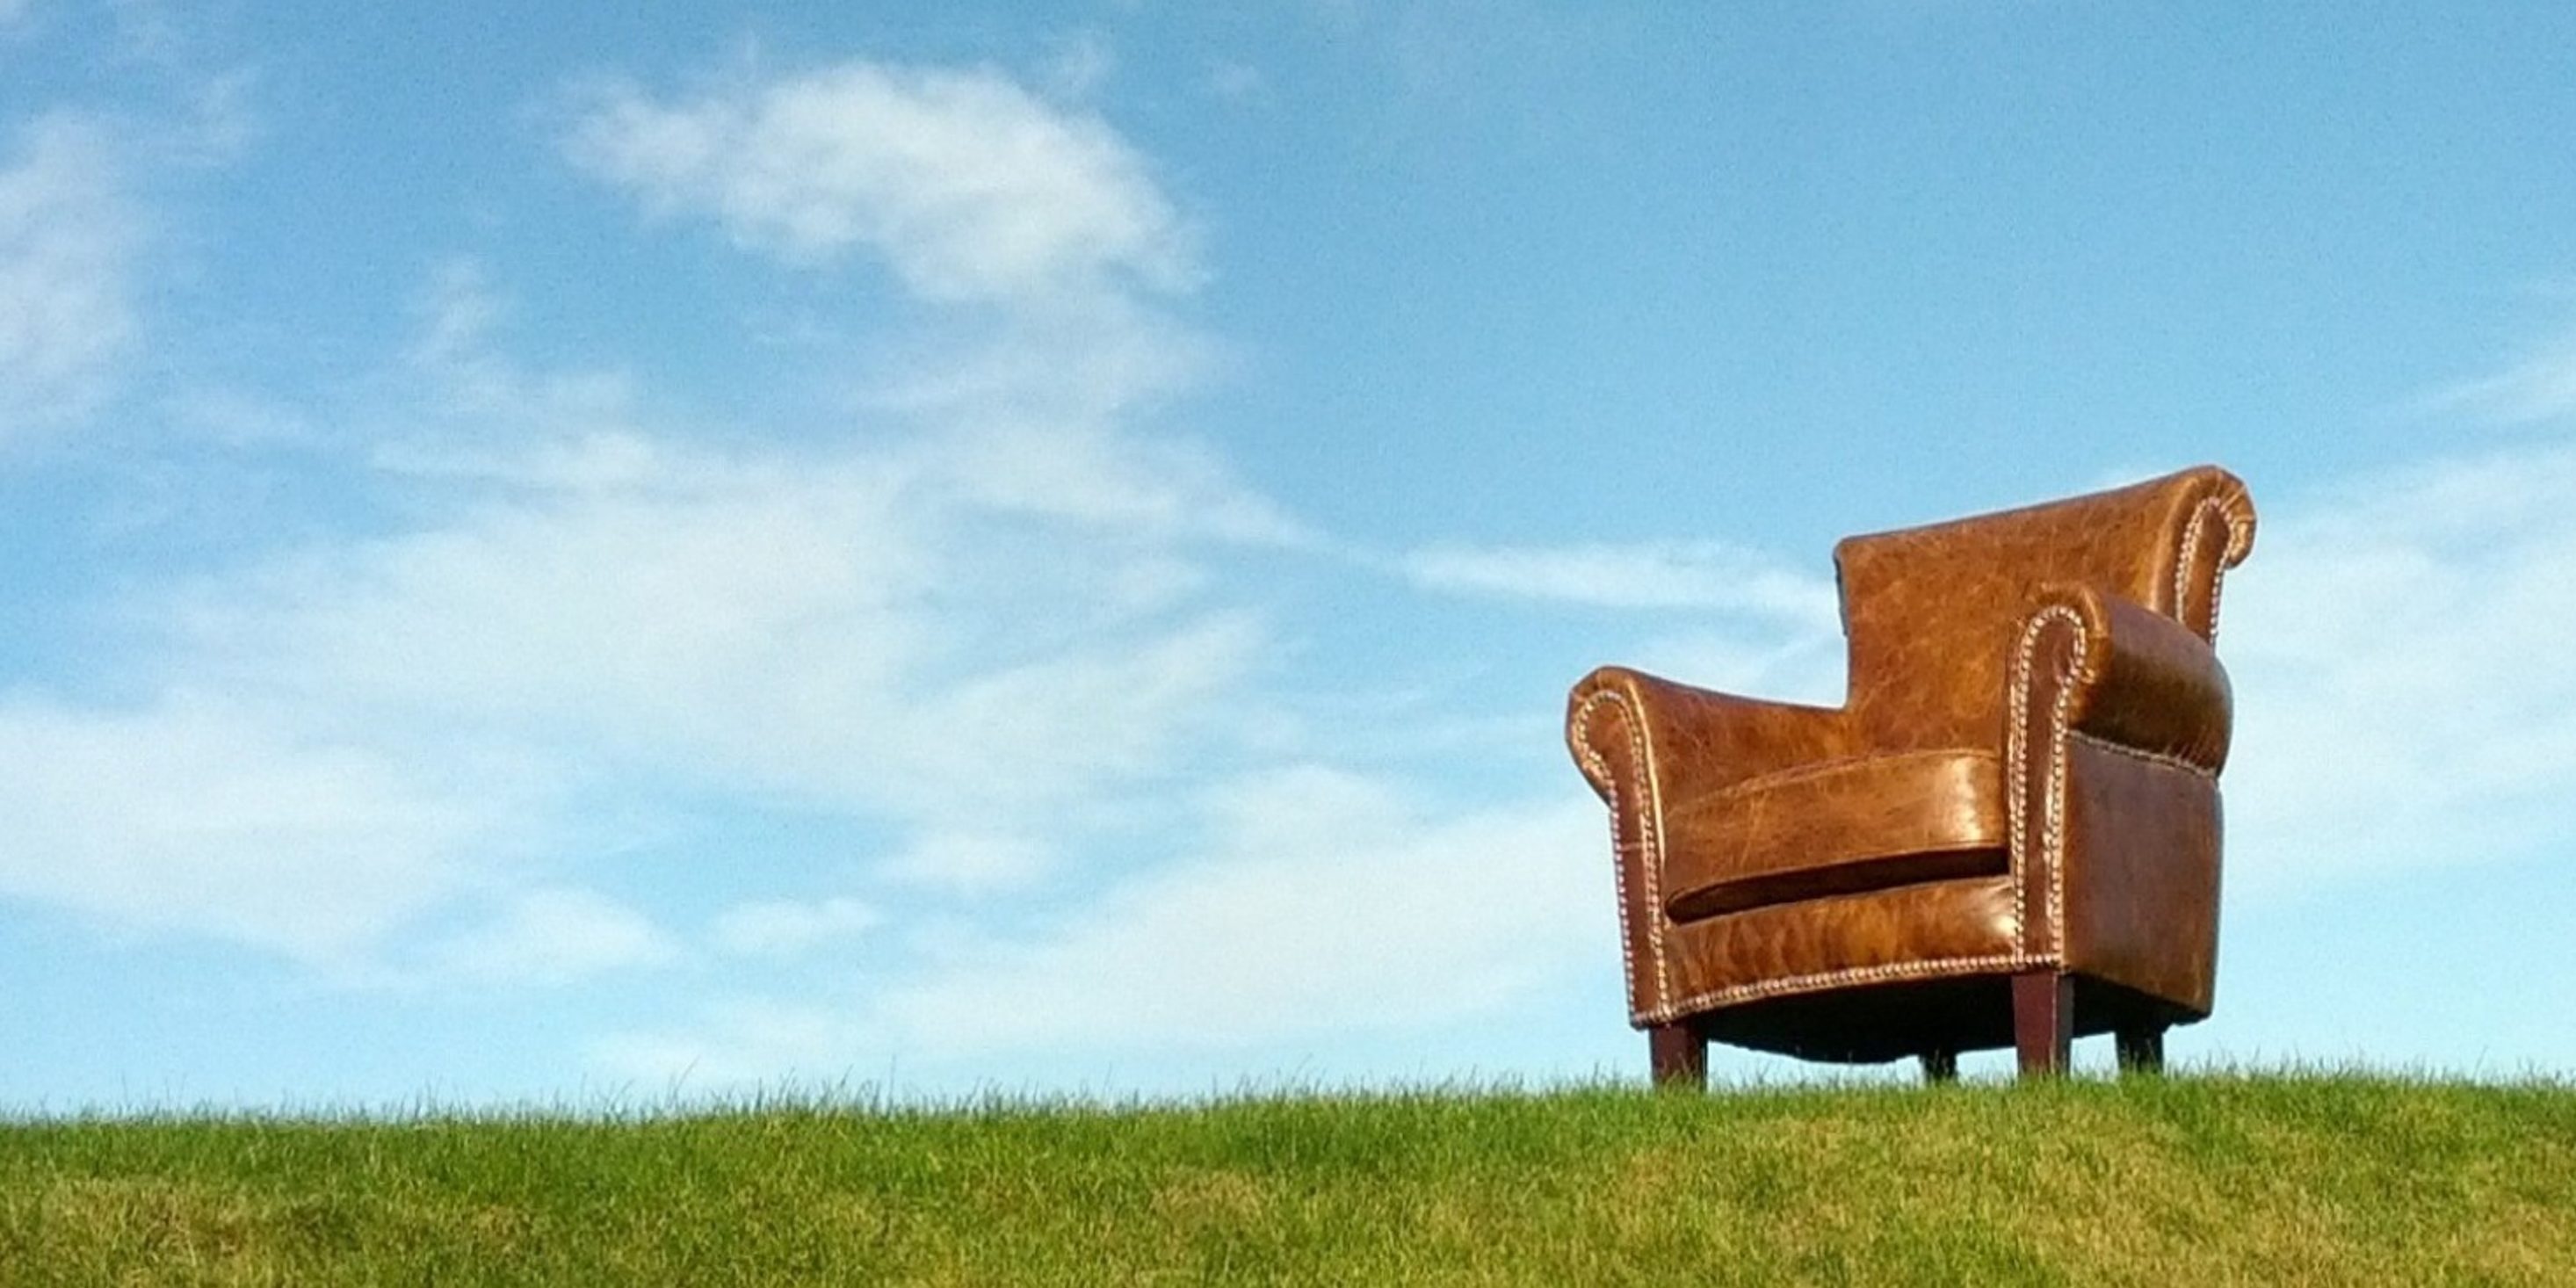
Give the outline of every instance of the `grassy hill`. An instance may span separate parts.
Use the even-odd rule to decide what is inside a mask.
[[[1192,1107],[1121,1109],[1012,1104],[913,1112],[792,1105],[686,1115],[357,1118],[94,1118],[0,1123],[0,1284],[1019,1284],[1023,1283],[1828,1284],[2576,1284],[2576,1086],[2434,1083],[2353,1076],[2216,1077],[2040,1085],[1737,1091],[1698,1099],[1627,1090],[1254,1099]]]

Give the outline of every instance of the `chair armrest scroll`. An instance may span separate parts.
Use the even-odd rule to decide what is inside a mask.
[[[2213,647],[2192,628],[2139,604],[2089,584],[2058,582],[2041,587],[2021,635],[2023,649],[2038,651],[2057,667],[2065,685],[2070,729],[2124,749],[2179,762],[2213,775],[2224,766],[2232,732],[2232,690]]]
[[[1697,795],[1749,777],[1797,764],[1851,755],[1855,737],[1844,710],[1754,699],[1684,685],[1623,667],[1603,667],[1577,684],[1569,697],[1567,738],[1578,766],[1603,800],[1614,803],[1622,773],[1641,775],[1643,781],[1629,784],[1647,800],[1660,800],[1668,793]]]

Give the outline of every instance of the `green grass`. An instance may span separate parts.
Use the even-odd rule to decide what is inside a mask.
[[[2305,1074],[1993,1085],[1735,1091],[1698,1099],[1623,1089],[1252,1099],[1161,1109],[998,1103],[932,1111],[776,1105],[707,1113],[455,1118],[88,1117],[0,1123],[0,1284],[841,1284],[1202,1283],[2223,1285],[2576,1283],[2576,1088]]]

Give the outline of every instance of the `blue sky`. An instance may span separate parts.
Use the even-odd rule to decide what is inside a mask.
[[[1648,7],[1372,2],[528,9],[0,0],[0,1032],[0,1106],[590,1102],[829,1082],[940,1096],[990,1089],[1164,1095],[1254,1086],[1639,1075],[1644,1042],[1623,1024],[1606,823],[1559,742],[1565,687],[1605,660],[1758,695],[1834,700],[1842,671],[1827,550],[1837,536],[2039,499],[2214,460],[2249,480],[2264,527],[2228,594],[2222,647],[2239,694],[2218,1015],[2173,1039],[2180,1062],[2350,1061],[2491,1075],[2576,1071],[2576,661],[2576,11],[2556,4],[2135,7],[1997,0]],[[1738,1077],[1804,1077],[1808,1067],[1721,1054]]]

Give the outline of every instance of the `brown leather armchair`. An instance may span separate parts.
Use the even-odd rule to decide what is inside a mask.
[[[2115,1031],[2123,1067],[2160,1067],[2165,1028],[2209,1014],[2215,965],[2221,829],[2218,782],[2231,734],[2231,688],[2213,649],[2222,573],[2248,554],[2256,520],[2242,482],[2212,466],[2123,488],[2011,511],[1844,540],[1835,548],[1849,651],[1849,698],[1836,709],[1779,703],[1699,690],[1617,666],[1596,670],[1571,692],[1567,739],[1579,767],[1610,808],[1631,1022],[1648,1031],[1656,1080],[1703,1083],[1708,1040],[1828,1061],[1873,1062],[1918,1055],[1932,1079],[1954,1076],[1959,1051],[2016,1045],[2024,1074],[2064,1070],[2073,1036]]]

